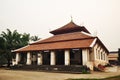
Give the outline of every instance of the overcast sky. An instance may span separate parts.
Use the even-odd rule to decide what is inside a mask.
[[[118,50],[119,47],[120,49],[120,0],[0,0],[0,33],[8,28],[13,31],[14,30],[16,29],[18,32],[23,33],[29,33],[32,35],[36,35],[40,37],[41,38],[45,38],[51,36],[49,33],[50,30],[53,30],[58,28],[61,27],[71,21],[71,17],[70,17],[72,14],[73,20],[76,24],[85,26],[92,34],[97,33],[97,35],[105,45],[108,49],[109,51]]]

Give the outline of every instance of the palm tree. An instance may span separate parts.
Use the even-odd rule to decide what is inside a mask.
[[[10,66],[10,62],[12,59],[13,53],[11,53],[11,50],[13,50],[24,46],[28,44],[29,43],[30,35],[31,34],[25,34],[27,33],[21,34],[20,34],[16,31],[18,30],[14,30],[13,32],[8,29],[7,28],[7,33],[3,31],[1,35],[4,39],[5,41],[6,47],[5,58],[6,56],[8,66]]]
[[[10,66],[10,61],[12,60],[13,52],[12,54],[11,50],[14,50],[24,46],[28,45],[30,40],[35,41],[39,39],[38,36],[34,36],[30,37],[30,34],[25,33],[23,34],[18,33],[17,30],[12,31],[14,32],[10,31],[10,29],[7,29],[7,32],[2,31],[1,37],[5,40],[4,41],[6,48],[5,46],[5,50],[4,54],[7,61],[8,67]]]
[[[12,55],[11,50],[16,49],[17,46],[18,48],[19,40],[21,35],[16,31],[18,30],[14,30],[12,33],[9,29],[7,29],[7,33],[3,31],[2,32],[1,36],[2,36],[5,41],[6,49],[4,55],[5,53],[5,57],[7,60],[8,68],[10,66],[10,62],[12,58],[13,53]]]
[[[5,41],[2,36],[1,38],[0,36],[0,53],[2,49],[3,51],[5,48]]]
[[[21,34],[21,36],[19,40],[19,47],[18,48],[28,45],[30,40],[30,34],[24,33],[25,34]]]
[[[17,44],[19,44],[19,42],[21,34],[18,33],[17,30],[15,30],[12,32],[8,29],[7,28],[7,32],[6,34],[3,30],[2,33],[3,34],[1,34],[3,38],[4,38],[6,43],[7,49],[11,50],[16,48]]]
[[[6,64],[6,60],[4,56],[6,55],[4,55],[5,49],[6,46],[5,45],[5,40],[1,37],[0,38],[0,66],[2,66],[5,62]]]
[[[40,39],[38,36],[33,36],[29,39],[31,39],[31,41],[36,41]]]

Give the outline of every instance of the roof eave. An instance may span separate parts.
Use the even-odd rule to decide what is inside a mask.
[[[100,43],[105,49],[108,54],[109,54],[109,51],[106,47],[98,37],[96,37],[98,42],[100,42]]]
[[[16,52],[20,52],[18,51],[22,52],[20,50],[25,48],[29,46],[29,45],[25,46],[14,50],[11,50],[12,53]]]

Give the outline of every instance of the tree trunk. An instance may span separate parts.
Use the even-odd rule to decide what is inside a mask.
[[[7,59],[7,67],[10,67],[10,59]]]

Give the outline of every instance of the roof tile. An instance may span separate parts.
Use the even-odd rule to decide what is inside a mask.
[[[52,50],[61,49],[65,49],[78,48],[89,48],[91,43],[93,42],[94,38],[89,39],[79,40],[65,41],[60,42],[46,43],[38,44],[30,45],[17,51],[16,49],[16,53],[17,52],[32,51],[36,51],[45,50]]]
[[[55,35],[67,33],[74,32],[83,31],[89,33],[89,32],[85,27],[76,25],[75,23],[71,21],[71,22],[65,25],[64,26],[50,32],[51,33]]]
[[[86,35],[80,32],[72,32],[74,33],[69,33],[63,34],[55,35],[49,38],[42,40],[38,42],[32,44],[35,44],[48,42],[60,41],[73,40],[78,39],[82,39],[91,38],[91,36]]]

